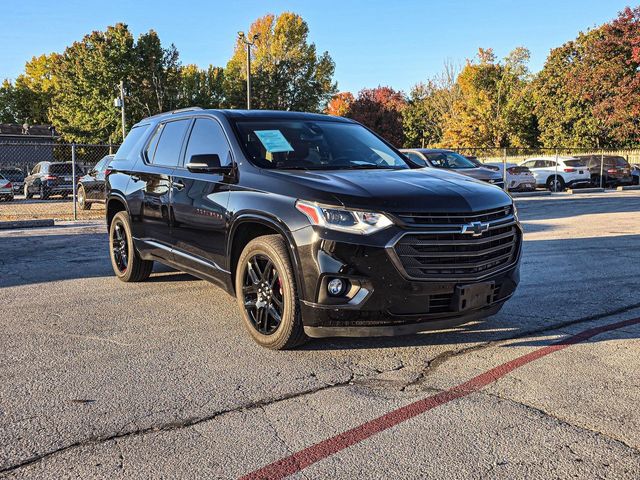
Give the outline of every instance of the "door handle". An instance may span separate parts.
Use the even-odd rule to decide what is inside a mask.
[[[134,182],[136,182],[140,181],[140,177],[139,177],[135,175],[131,175],[130,179],[131,178]]]
[[[177,190],[181,190],[184,189],[185,185],[182,181],[174,181],[176,182],[172,182],[172,186]]]

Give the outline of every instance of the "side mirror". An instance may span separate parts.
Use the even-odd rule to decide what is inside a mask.
[[[185,167],[191,172],[196,173],[217,173],[224,174],[228,173],[232,170],[232,166],[221,166],[219,155],[215,154],[201,154],[197,155],[192,155],[188,162]]]

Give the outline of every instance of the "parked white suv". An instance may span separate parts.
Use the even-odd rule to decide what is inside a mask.
[[[582,159],[571,157],[557,157],[557,167],[556,164],[556,157],[538,157],[525,160],[519,165],[528,167],[534,175],[537,186],[545,187],[552,191],[562,191],[566,188],[572,188],[576,186],[588,186],[591,182],[590,172]]]

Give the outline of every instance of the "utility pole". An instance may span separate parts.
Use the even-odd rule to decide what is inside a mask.
[[[119,86],[120,96],[114,99],[114,106],[121,109],[121,116],[122,132],[123,142],[126,136],[126,120],[125,113],[124,90],[124,83],[121,79]]]
[[[246,47],[246,59],[247,81],[247,110],[251,110],[251,47],[254,46],[256,41],[259,37],[259,32],[253,35],[250,40],[245,36],[244,32],[238,32],[238,37],[243,43]]]

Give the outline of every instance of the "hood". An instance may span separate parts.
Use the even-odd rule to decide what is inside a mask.
[[[464,213],[496,208],[511,204],[511,197],[498,187],[453,172],[428,168],[419,169],[383,170],[292,171],[280,170],[263,170],[262,174],[271,177],[270,186],[274,186],[273,180],[281,180],[280,184],[281,194],[292,196],[305,200],[342,205],[349,208],[394,212],[460,212]]]

